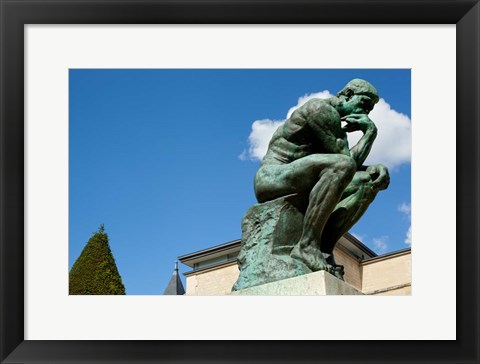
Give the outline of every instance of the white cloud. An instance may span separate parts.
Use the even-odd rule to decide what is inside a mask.
[[[405,242],[407,245],[411,245],[412,241],[412,233],[411,224],[406,234],[406,237]]]
[[[367,165],[382,163],[392,169],[404,163],[410,162],[411,158],[411,120],[405,115],[394,110],[390,106],[384,99],[380,99],[370,114],[370,116],[377,126],[378,130],[378,134],[371,151],[365,163]],[[274,131],[284,121],[277,121],[266,119],[253,121],[251,133],[248,140],[250,145],[247,153],[249,158],[253,160],[261,160],[267,151],[268,144]],[[287,118],[292,114],[295,109],[299,107],[312,98],[327,98],[333,96],[327,89],[321,92],[305,95],[299,98],[296,105],[290,108],[287,113]],[[361,132],[348,133],[350,148],[357,143],[361,136]]]
[[[298,99],[297,105],[291,107],[287,113],[287,117],[286,118],[288,119],[296,109],[303,105],[308,101],[314,98],[324,99],[329,98],[334,96],[327,90],[322,91],[317,93],[307,94],[303,96]]]
[[[242,161],[243,160],[247,159],[247,154],[250,159],[255,160],[261,160],[267,151],[269,142],[273,134],[280,124],[281,124],[285,121],[278,121],[266,119],[255,121],[252,125],[252,130],[248,138],[249,146],[248,153],[245,149],[239,157]]]
[[[380,99],[372,111],[369,115],[376,125],[378,129],[378,135],[374,143],[369,156],[367,157],[366,164],[376,164],[381,163],[386,165],[392,169],[400,165],[411,161],[411,121],[409,117],[392,109],[388,103],[384,99]]]
[[[248,158],[248,154],[247,150],[244,150],[238,157],[241,161],[242,159],[242,161],[247,159]]]
[[[402,204],[398,206],[398,211],[404,213],[409,219],[411,215],[411,205],[404,202]]]
[[[404,202],[402,204],[398,206],[398,211],[402,213],[407,217],[410,222],[411,218],[411,205]],[[410,225],[406,233],[405,244],[410,245],[411,245],[412,241],[412,234],[411,225]]]
[[[377,238],[373,238],[372,240],[374,247],[375,252],[380,255],[385,253],[387,251],[388,247],[388,236],[384,236]]]

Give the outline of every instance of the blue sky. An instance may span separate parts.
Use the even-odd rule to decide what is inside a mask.
[[[411,188],[410,180],[411,110],[410,89],[412,84],[409,70],[94,70],[72,69],[69,78],[69,269],[94,231],[104,224],[117,265],[128,294],[162,294],[170,278],[178,256],[241,238],[240,221],[247,209],[256,202],[253,190],[253,178],[260,162],[261,150],[273,128],[287,116],[287,112],[307,99],[325,91],[335,94],[352,78],[365,78],[376,87],[382,99],[370,115],[379,128],[378,148],[372,151],[372,162],[386,164],[390,167],[391,183],[388,189],[379,194],[367,212],[350,231],[379,254],[409,247],[407,235],[410,224],[409,212]],[[190,269],[180,264],[180,273]]]

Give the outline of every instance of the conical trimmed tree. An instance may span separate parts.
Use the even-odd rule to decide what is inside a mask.
[[[124,286],[109,245],[108,235],[104,231],[103,223],[99,229],[89,240],[78,258],[72,267],[69,274],[69,295],[126,295]]]

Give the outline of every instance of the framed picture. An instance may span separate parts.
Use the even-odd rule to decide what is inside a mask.
[[[282,2],[227,2],[105,1],[23,1],[2,1],[1,62],[2,66],[1,131],[1,276],[0,359],[2,363],[59,362],[280,362],[437,362],[478,362],[478,212],[479,52],[480,6],[477,1],[390,2],[348,1],[336,4],[328,1]],[[52,208],[62,194],[68,193],[68,180],[61,180],[68,169],[68,156],[59,146],[69,144],[63,139],[69,127],[55,121],[55,114],[68,115],[68,77],[57,80],[49,67],[73,49],[74,58],[60,72],[68,75],[68,68],[119,68],[113,60],[147,48],[147,56],[137,68],[220,68],[281,68],[284,63],[254,59],[276,42],[288,53],[301,54],[305,60],[301,68],[322,68],[318,55],[328,55],[327,40],[309,43],[323,51],[308,59],[308,46],[295,50],[295,36],[315,32],[315,25],[329,25],[328,32],[350,58],[358,57],[358,68],[378,67],[379,63],[368,59],[368,47],[381,45],[386,38],[372,27],[368,38],[357,28],[363,25],[398,24],[397,31],[421,45],[410,49],[412,59],[416,49],[449,49],[456,37],[456,86],[451,73],[438,71],[431,87],[419,84],[414,67],[412,77],[412,104],[417,104],[418,126],[414,131],[413,153],[419,166],[436,165],[436,172],[425,186],[437,199],[431,200],[415,223],[419,230],[438,225],[438,231],[420,234],[418,252],[431,250],[414,267],[428,266],[422,282],[410,297],[381,300],[383,306],[392,308],[388,316],[363,307],[380,304],[367,300],[335,302],[273,300],[269,298],[216,300],[163,301],[130,297],[120,300],[76,298],[70,309],[58,310],[55,301],[69,294],[57,290],[69,278],[57,274],[56,267],[68,264],[57,258],[58,248],[52,240],[61,241],[68,229],[68,213]],[[393,324],[406,318],[400,304],[413,310],[412,299],[426,301],[402,329]],[[234,48],[255,50],[238,63],[224,62],[223,53],[235,53]],[[195,38],[193,32],[213,39],[211,50],[179,39]],[[41,282],[32,279],[33,263],[45,259]],[[29,90],[31,75],[43,72],[51,78]],[[47,153],[32,157],[35,139],[47,145]],[[456,308],[456,318],[438,308],[449,299],[449,308]],[[40,93],[55,107],[46,107],[33,96]],[[419,335],[425,325],[443,335]],[[86,320],[88,315],[94,318],[87,329],[73,326]],[[182,53],[187,45],[197,53],[197,63],[191,63],[191,52]],[[154,34],[149,41],[141,41],[136,49],[135,36],[149,37],[148,33]],[[451,120],[451,126],[437,120],[453,117],[456,103],[456,120]],[[61,39],[51,49],[42,39]],[[44,61],[32,67],[31,59],[42,55]],[[444,59],[429,59],[434,70]],[[401,68],[406,64],[399,61],[384,67]],[[445,33],[438,23],[456,26]],[[202,63],[204,52],[217,60]],[[212,25],[224,25],[223,39],[217,38],[220,29]],[[441,243],[428,237],[442,237],[441,225],[446,239]],[[29,122],[39,113],[47,116],[34,123]],[[450,190],[437,189],[448,179]],[[42,204],[30,203],[39,195],[43,195]],[[86,51],[90,54],[91,63],[81,58]],[[339,69],[355,63],[335,63]],[[254,43],[266,35],[267,43]],[[59,94],[54,90],[56,83],[61,85]],[[169,60],[159,64],[157,56]],[[378,328],[390,331],[371,333]],[[442,210],[448,221],[441,220]],[[449,241],[453,233],[457,242]],[[246,49],[242,43],[254,45]]]

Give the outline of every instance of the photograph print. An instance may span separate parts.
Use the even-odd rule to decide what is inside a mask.
[[[411,256],[412,233],[411,224],[411,69],[69,69],[69,295],[172,295],[215,296],[226,295],[301,296],[324,295],[412,295]]]

